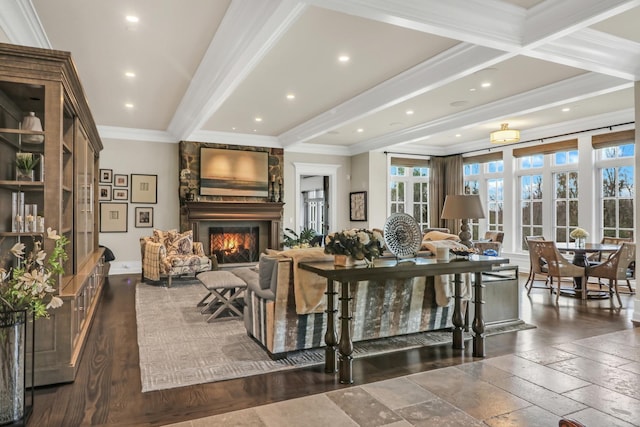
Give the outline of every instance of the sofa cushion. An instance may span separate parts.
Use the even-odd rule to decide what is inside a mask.
[[[246,283],[248,292],[245,296],[247,299],[250,295],[250,293],[255,293],[258,297],[269,300],[275,300],[275,293],[270,290],[272,289],[261,289],[259,285],[259,273],[255,268],[251,267],[242,267],[231,270],[231,272]]]
[[[274,275],[274,269],[277,270],[278,259],[275,257],[268,256],[264,254],[261,254],[258,266],[259,282],[259,287],[264,290],[269,289],[272,285],[272,281],[277,279],[277,274]]]

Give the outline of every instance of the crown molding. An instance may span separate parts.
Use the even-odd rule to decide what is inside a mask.
[[[273,148],[283,148],[276,137],[251,134],[225,132],[211,131],[196,131],[189,135],[185,140],[202,142],[245,146],[253,146]]]
[[[586,117],[521,131],[521,140],[526,142],[511,144],[490,144],[485,137],[481,140],[469,141],[459,144],[449,146],[444,155],[448,155],[488,150],[502,150],[507,147],[511,147],[520,144],[524,144],[529,141],[544,140],[552,140],[562,138],[566,138],[566,136],[560,137],[555,135],[561,135],[569,133],[587,132],[591,129],[606,127],[615,127],[622,123],[634,122],[634,109],[626,109],[594,116]],[[431,147],[418,145],[413,148],[419,150],[431,149]],[[620,129],[634,129],[634,124],[625,125]],[[403,151],[410,147],[402,147]]]
[[[310,2],[315,6],[411,29],[438,35],[440,36],[502,50],[508,51],[520,48],[527,9],[501,1],[491,0],[406,0],[314,0]]]
[[[168,131],[179,140],[185,139],[204,124],[226,100],[303,12],[307,6],[295,0],[276,0],[256,2],[252,0],[233,0],[230,5],[196,72],[168,127]]]
[[[178,143],[178,140],[172,137],[168,132],[164,131],[144,129],[130,128],[100,125],[97,128],[100,135],[101,139],[111,139],[135,141],[141,141],[165,143]]]
[[[284,148],[286,153],[287,152],[305,154],[328,155],[345,156],[350,156],[352,155],[351,151],[348,147],[336,145],[316,144],[302,144]]]
[[[0,14],[0,27],[5,32],[11,43],[20,45],[51,49],[52,47],[50,43],[39,18],[31,1],[29,0],[0,0],[0,7],[2,11]]]
[[[568,35],[640,5],[640,0],[547,0],[535,6],[529,12],[524,26],[523,47],[533,48]]]
[[[530,52],[523,52],[528,56],[604,74],[633,81],[640,80],[640,43],[625,39],[602,32],[590,29],[584,29],[559,39],[553,41]]]

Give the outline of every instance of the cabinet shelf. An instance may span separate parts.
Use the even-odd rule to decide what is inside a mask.
[[[34,131],[18,129],[8,128],[0,128],[0,140],[5,143],[9,144],[16,148],[33,147],[41,147],[43,143],[31,143],[23,141],[21,143],[17,140],[12,139],[5,136],[6,134],[19,135],[44,135],[44,131]]]
[[[41,232],[0,232],[0,237],[43,237],[45,233]]]
[[[40,191],[44,189],[44,181],[27,181],[5,180],[0,180],[0,187],[12,190],[21,191]]]

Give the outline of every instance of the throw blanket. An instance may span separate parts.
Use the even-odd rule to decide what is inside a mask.
[[[160,251],[164,248],[162,244],[148,241],[147,242],[144,247],[145,254],[144,255],[144,262],[143,269],[145,278],[156,281],[160,279],[160,265],[159,261],[160,257]]]
[[[322,313],[325,309],[325,302],[324,295],[326,291],[326,279],[311,272],[298,268],[298,263],[308,261],[333,261],[333,256],[324,254],[324,249],[320,247],[295,249],[283,251],[279,255],[289,257],[293,260],[292,269],[296,310],[297,314]]]
[[[449,305],[450,299],[454,297],[455,290],[454,275],[442,275],[434,277],[434,282],[436,302],[437,305],[443,307]],[[461,292],[462,299],[467,300],[471,299],[471,273],[465,273],[462,275]]]

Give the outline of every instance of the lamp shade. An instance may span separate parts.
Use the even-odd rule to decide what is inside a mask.
[[[485,218],[485,215],[480,197],[477,195],[447,195],[444,204],[441,216],[442,219],[474,219]]]
[[[520,139],[520,130],[508,129],[508,123],[503,123],[500,130],[491,132],[490,137],[490,143],[509,143],[518,142]]]
[[[36,131],[43,132],[42,125],[40,119],[36,116],[34,112],[29,112],[28,115],[23,118],[22,125],[22,130],[32,131]],[[44,135],[25,135],[21,138],[23,142],[34,143],[42,143],[44,140]]]

